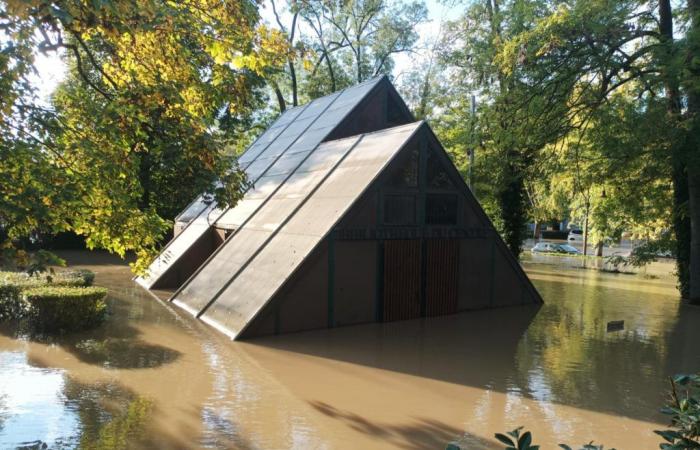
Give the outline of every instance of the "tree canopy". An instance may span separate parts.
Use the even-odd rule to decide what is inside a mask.
[[[262,76],[270,65],[278,65],[289,50],[280,33],[260,25],[255,2],[138,0],[126,2],[117,1],[81,2],[10,1],[0,6],[0,28],[6,38],[0,42],[3,92],[0,111],[2,166],[0,224],[10,239],[31,233],[70,230],[85,236],[90,247],[101,247],[122,255],[133,249],[139,256],[138,268],[149,261],[176,213],[202,191],[218,191],[222,203],[235,201],[244,180],[231,155],[220,150],[243,136],[254,110],[261,106]],[[46,105],[36,96],[31,80],[34,56],[39,52],[60,52],[69,65],[69,74]],[[225,186],[214,184],[224,179]]]

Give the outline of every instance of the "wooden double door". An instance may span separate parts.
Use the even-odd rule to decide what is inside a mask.
[[[383,259],[383,304],[381,319],[387,321],[412,319],[424,316],[435,316],[455,313],[458,309],[459,239],[415,239],[413,240],[388,240],[384,242]]]

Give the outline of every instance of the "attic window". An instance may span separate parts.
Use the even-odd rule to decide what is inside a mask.
[[[451,194],[428,194],[426,197],[426,223],[430,225],[457,225],[458,209],[458,200],[457,195]]]
[[[428,188],[439,189],[453,189],[454,187],[450,178],[442,163],[434,153],[433,151],[428,152],[427,169],[427,184]]]
[[[411,195],[400,195],[392,194],[390,195],[385,195],[383,201],[383,221],[385,225],[414,225],[416,221],[416,205],[415,196]]]
[[[394,171],[389,182],[389,186],[396,188],[416,188],[418,185],[418,164],[419,154],[417,149],[414,150],[406,154],[403,160],[399,161],[398,167]]]

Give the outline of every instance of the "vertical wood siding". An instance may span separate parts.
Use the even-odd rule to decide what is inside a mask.
[[[432,239],[427,241],[426,253],[426,316],[436,316],[456,313],[458,309],[459,241],[455,239]]]
[[[383,320],[388,321],[412,319],[420,317],[421,261],[420,251],[421,249],[420,240],[390,240],[385,242],[384,259],[384,297]]]

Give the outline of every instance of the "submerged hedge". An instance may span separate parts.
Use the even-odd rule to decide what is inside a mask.
[[[105,315],[106,305],[104,301],[107,289],[90,287],[94,280],[94,272],[80,269],[31,276],[22,272],[0,272],[0,322],[10,320],[29,318],[31,324],[43,330],[51,331],[55,330],[68,331],[83,329],[98,324]]]
[[[7,320],[19,318],[25,316],[28,310],[27,305],[22,296],[20,287],[14,284],[0,284],[0,322]]]
[[[36,325],[45,330],[52,331],[78,330],[94,326],[100,323],[104,318],[107,306],[104,300],[108,289],[97,287],[44,286],[23,291],[23,297],[28,306],[29,316]]]
[[[91,286],[94,280],[94,273],[88,270],[80,269],[81,270],[62,271],[51,274],[42,274],[31,276],[24,272],[0,272],[0,285],[10,284],[18,286],[22,290],[45,286],[69,286],[73,287],[82,286]]]

